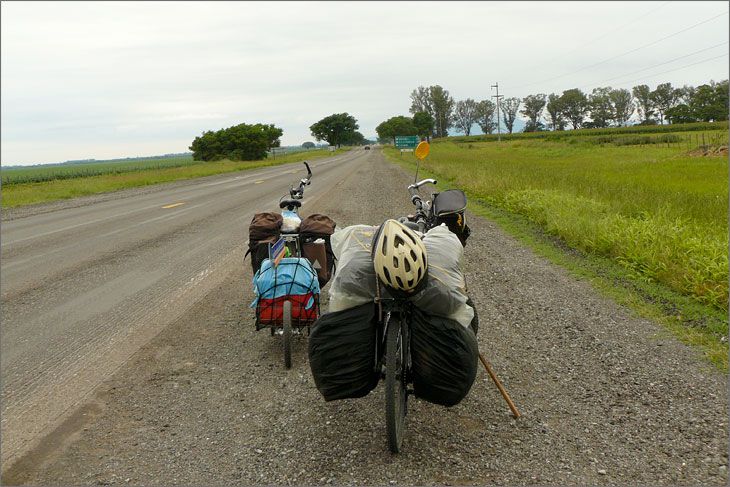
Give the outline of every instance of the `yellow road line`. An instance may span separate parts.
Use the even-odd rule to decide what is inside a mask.
[[[256,180],[254,184],[260,184],[264,182],[266,180],[258,180],[257,182]]]
[[[172,208],[186,204],[183,202],[179,202],[181,203],[169,204],[171,205],[162,206],[163,209],[167,209]]]

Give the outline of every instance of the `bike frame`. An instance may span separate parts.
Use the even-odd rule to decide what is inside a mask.
[[[307,170],[307,177],[300,180],[298,187],[292,186],[289,191],[290,200],[283,200],[288,195],[285,195],[280,199],[279,204],[280,208],[293,212],[299,217],[299,210],[304,193],[304,188],[311,184],[312,173],[308,163],[304,160],[304,164]],[[301,251],[299,237],[299,233],[282,233],[281,236],[285,241],[292,254],[301,258]]]

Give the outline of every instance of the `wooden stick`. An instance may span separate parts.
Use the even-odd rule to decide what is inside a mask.
[[[507,403],[513,414],[515,418],[519,418],[521,415],[512,401],[509,396],[507,392],[497,377],[492,370],[489,363],[481,352],[479,352],[479,357],[482,363],[486,369],[489,375],[495,383],[503,397]]]

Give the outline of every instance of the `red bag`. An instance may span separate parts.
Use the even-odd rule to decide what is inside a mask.
[[[284,296],[272,299],[259,299],[257,313],[259,323],[264,324],[279,324],[283,323],[283,305],[286,300],[292,301],[292,322],[303,321],[313,321],[317,319],[318,306],[315,298],[314,304],[307,310],[306,307],[310,300],[314,298],[314,293],[308,293],[303,295],[292,295]]]

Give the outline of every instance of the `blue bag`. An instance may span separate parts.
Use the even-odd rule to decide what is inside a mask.
[[[253,278],[254,291],[256,296],[250,307],[255,308],[261,299],[274,299],[293,295],[318,295],[320,291],[317,275],[308,259],[304,258],[290,257],[281,260],[275,268],[272,261],[266,258],[262,263],[261,268],[256,273]],[[307,302],[304,309],[310,309],[315,301],[313,296]]]

